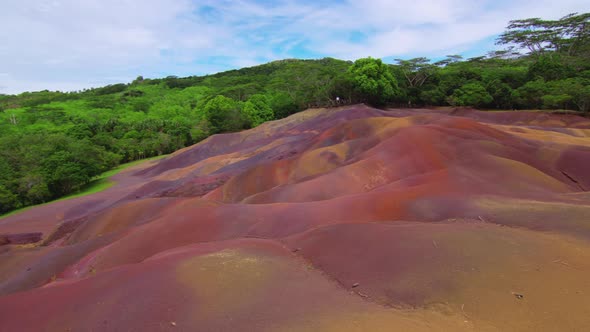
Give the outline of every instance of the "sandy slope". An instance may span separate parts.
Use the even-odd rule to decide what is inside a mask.
[[[26,238],[27,233],[42,233],[43,240],[37,244],[0,246],[0,331],[128,331],[132,330],[239,331],[590,331],[590,120],[577,116],[527,112],[480,112],[472,110],[379,110],[359,105],[337,109],[314,109],[240,133],[215,136],[171,156],[118,175],[118,185],[95,195],[38,207],[0,221],[0,233],[6,238]]]

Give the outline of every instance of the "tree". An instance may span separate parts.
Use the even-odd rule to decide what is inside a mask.
[[[148,113],[149,110],[151,105],[149,101],[140,99],[136,100],[133,100],[133,102],[131,104],[133,111],[138,112]]]
[[[520,54],[516,49],[514,46],[509,46],[507,49],[503,50],[499,50],[489,51],[487,54],[487,58],[492,59],[514,59],[519,58]]]
[[[277,119],[283,118],[295,113],[301,110],[301,109],[297,104],[290,96],[290,95],[284,92],[279,92],[270,96],[269,100],[269,104],[275,115]]]
[[[87,183],[90,181],[91,177],[81,164],[74,161],[75,156],[69,152],[63,151],[59,151],[54,153],[43,161],[43,168],[44,176],[47,182],[49,189],[58,196],[64,195],[70,193],[82,185]]]
[[[490,95],[493,99],[493,102],[496,108],[505,109],[512,108],[512,93],[513,89],[507,84],[498,79],[494,79],[486,84],[486,90]]]
[[[426,81],[436,70],[436,66],[430,63],[430,59],[424,57],[420,57],[407,60],[397,59],[395,60],[401,68],[405,78],[406,78],[409,87],[419,87],[423,85]]]
[[[435,74],[439,68],[431,63],[429,59],[424,57],[420,57],[407,60],[397,59],[396,60],[398,64],[397,66],[406,80],[406,86],[404,95],[407,99],[409,105],[419,102],[421,98],[421,88],[431,76]]]
[[[571,13],[556,21],[550,21],[550,28],[553,33],[553,38],[552,42],[556,50],[566,54],[572,56],[585,52],[588,55],[590,40],[590,13],[579,14],[577,13]]]
[[[562,94],[558,95],[546,95],[542,96],[542,98],[543,108],[550,109],[566,109],[568,104],[571,102],[572,98],[570,95],[565,94]]]
[[[97,88],[93,90],[95,95],[99,96],[100,95],[105,95],[118,93],[123,91],[127,88],[127,84],[120,83],[118,84],[108,85],[104,87],[100,88]]]
[[[257,94],[252,96],[249,100],[244,103],[243,112],[247,119],[249,120],[251,127],[256,127],[264,122],[269,121],[274,119],[274,115],[273,111],[268,104],[266,96],[259,94]]]
[[[516,102],[521,108],[540,108],[543,102],[542,97],[547,94],[548,88],[544,80],[541,78],[534,81],[530,81],[525,84],[517,89],[513,93],[513,98]]]
[[[399,89],[397,81],[388,68],[381,60],[369,57],[356,60],[352,66],[348,70],[352,80],[356,88],[367,101],[370,104],[378,106],[383,105],[387,102],[392,100],[395,96],[399,94]]]
[[[144,77],[140,75],[130,84],[136,86],[137,85],[141,84],[144,80]]]
[[[537,58],[535,62],[530,65],[528,72],[529,79],[533,79],[542,78],[546,81],[557,80],[566,78],[575,75],[575,70],[562,62],[560,55],[542,55]]]
[[[553,35],[549,28],[552,25],[550,21],[541,20],[540,18],[530,18],[510,21],[506,31],[499,36],[496,42],[497,44],[508,45],[514,44],[523,49],[528,49],[530,53],[537,54],[542,53],[551,47],[550,41]]]
[[[543,20],[539,18],[534,18],[522,19],[510,21],[506,31],[499,36],[495,43],[505,45],[516,45],[523,49],[528,49],[531,54],[543,54],[548,51],[553,51],[566,54],[572,56],[582,52],[590,51],[589,47],[590,39],[590,13],[579,14],[573,13],[563,17],[558,20]]]
[[[40,174],[34,172],[25,174],[20,180],[18,191],[21,196],[23,196],[25,201],[29,204],[36,204],[45,202],[51,199],[52,195],[49,189],[46,181],[44,177]]]
[[[444,104],[445,98],[446,96],[442,90],[438,87],[434,87],[431,89],[427,90],[423,90],[420,94],[420,99],[427,105],[440,105]]]
[[[218,95],[206,103],[204,107],[204,112],[210,126],[211,133],[231,132],[239,130],[244,127],[245,122],[238,103],[232,99],[221,95]]]
[[[447,55],[445,59],[435,62],[434,65],[439,67],[443,67],[448,65],[452,63],[460,62],[463,58],[461,55]]]
[[[494,100],[492,97],[480,83],[476,82],[464,84],[461,88],[455,90],[453,94],[450,98],[450,104],[454,105],[463,106],[467,106],[480,107],[490,103]]]
[[[547,83],[547,94],[543,96],[543,103],[545,108],[567,108],[571,105],[581,111],[585,112],[590,109],[590,80],[582,78],[569,78],[564,80],[554,81]]]
[[[7,212],[12,210],[18,206],[18,200],[17,196],[10,191],[1,184],[0,185],[0,214]]]

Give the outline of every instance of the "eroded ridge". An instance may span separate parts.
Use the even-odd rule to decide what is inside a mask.
[[[428,331],[432,330],[531,331],[590,330],[590,192],[590,120],[581,117],[533,112],[481,112],[468,109],[446,110],[380,110],[358,105],[349,107],[310,110],[239,133],[217,135],[159,161],[148,163],[116,176],[117,185],[101,193],[34,208],[0,221],[0,330],[14,331],[115,330],[156,330],[275,331]]]

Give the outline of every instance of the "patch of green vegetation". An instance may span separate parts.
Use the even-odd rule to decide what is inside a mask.
[[[27,206],[29,207],[26,207],[14,210],[3,215],[0,215],[0,219],[2,219],[10,216],[13,215],[23,212],[33,207],[31,206]]]
[[[36,206],[44,205],[56,202],[80,197],[100,192],[109,188],[117,183],[109,178],[125,170],[137,165],[147,162],[162,159],[168,155],[163,155],[154,157],[135,161],[120,165],[117,167],[101,174],[92,179],[88,184],[80,188],[79,191],[62,197],[52,201],[44,203],[26,207],[12,211],[3,215],[0,215],[0,219],[23,212]]]

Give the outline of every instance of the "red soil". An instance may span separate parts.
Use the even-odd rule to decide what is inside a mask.
[[[362,105],[339,109],[311,110],[240,133],[217,135],[166,158],[117,175],[117,185],[101,193],[38,207],[0,220],[0,331],[134,330],[271,331],[509,330],[530,331],[590,330],[590,120],[581,117],[533,112],[481,112],[473,110],[376,110]]]

